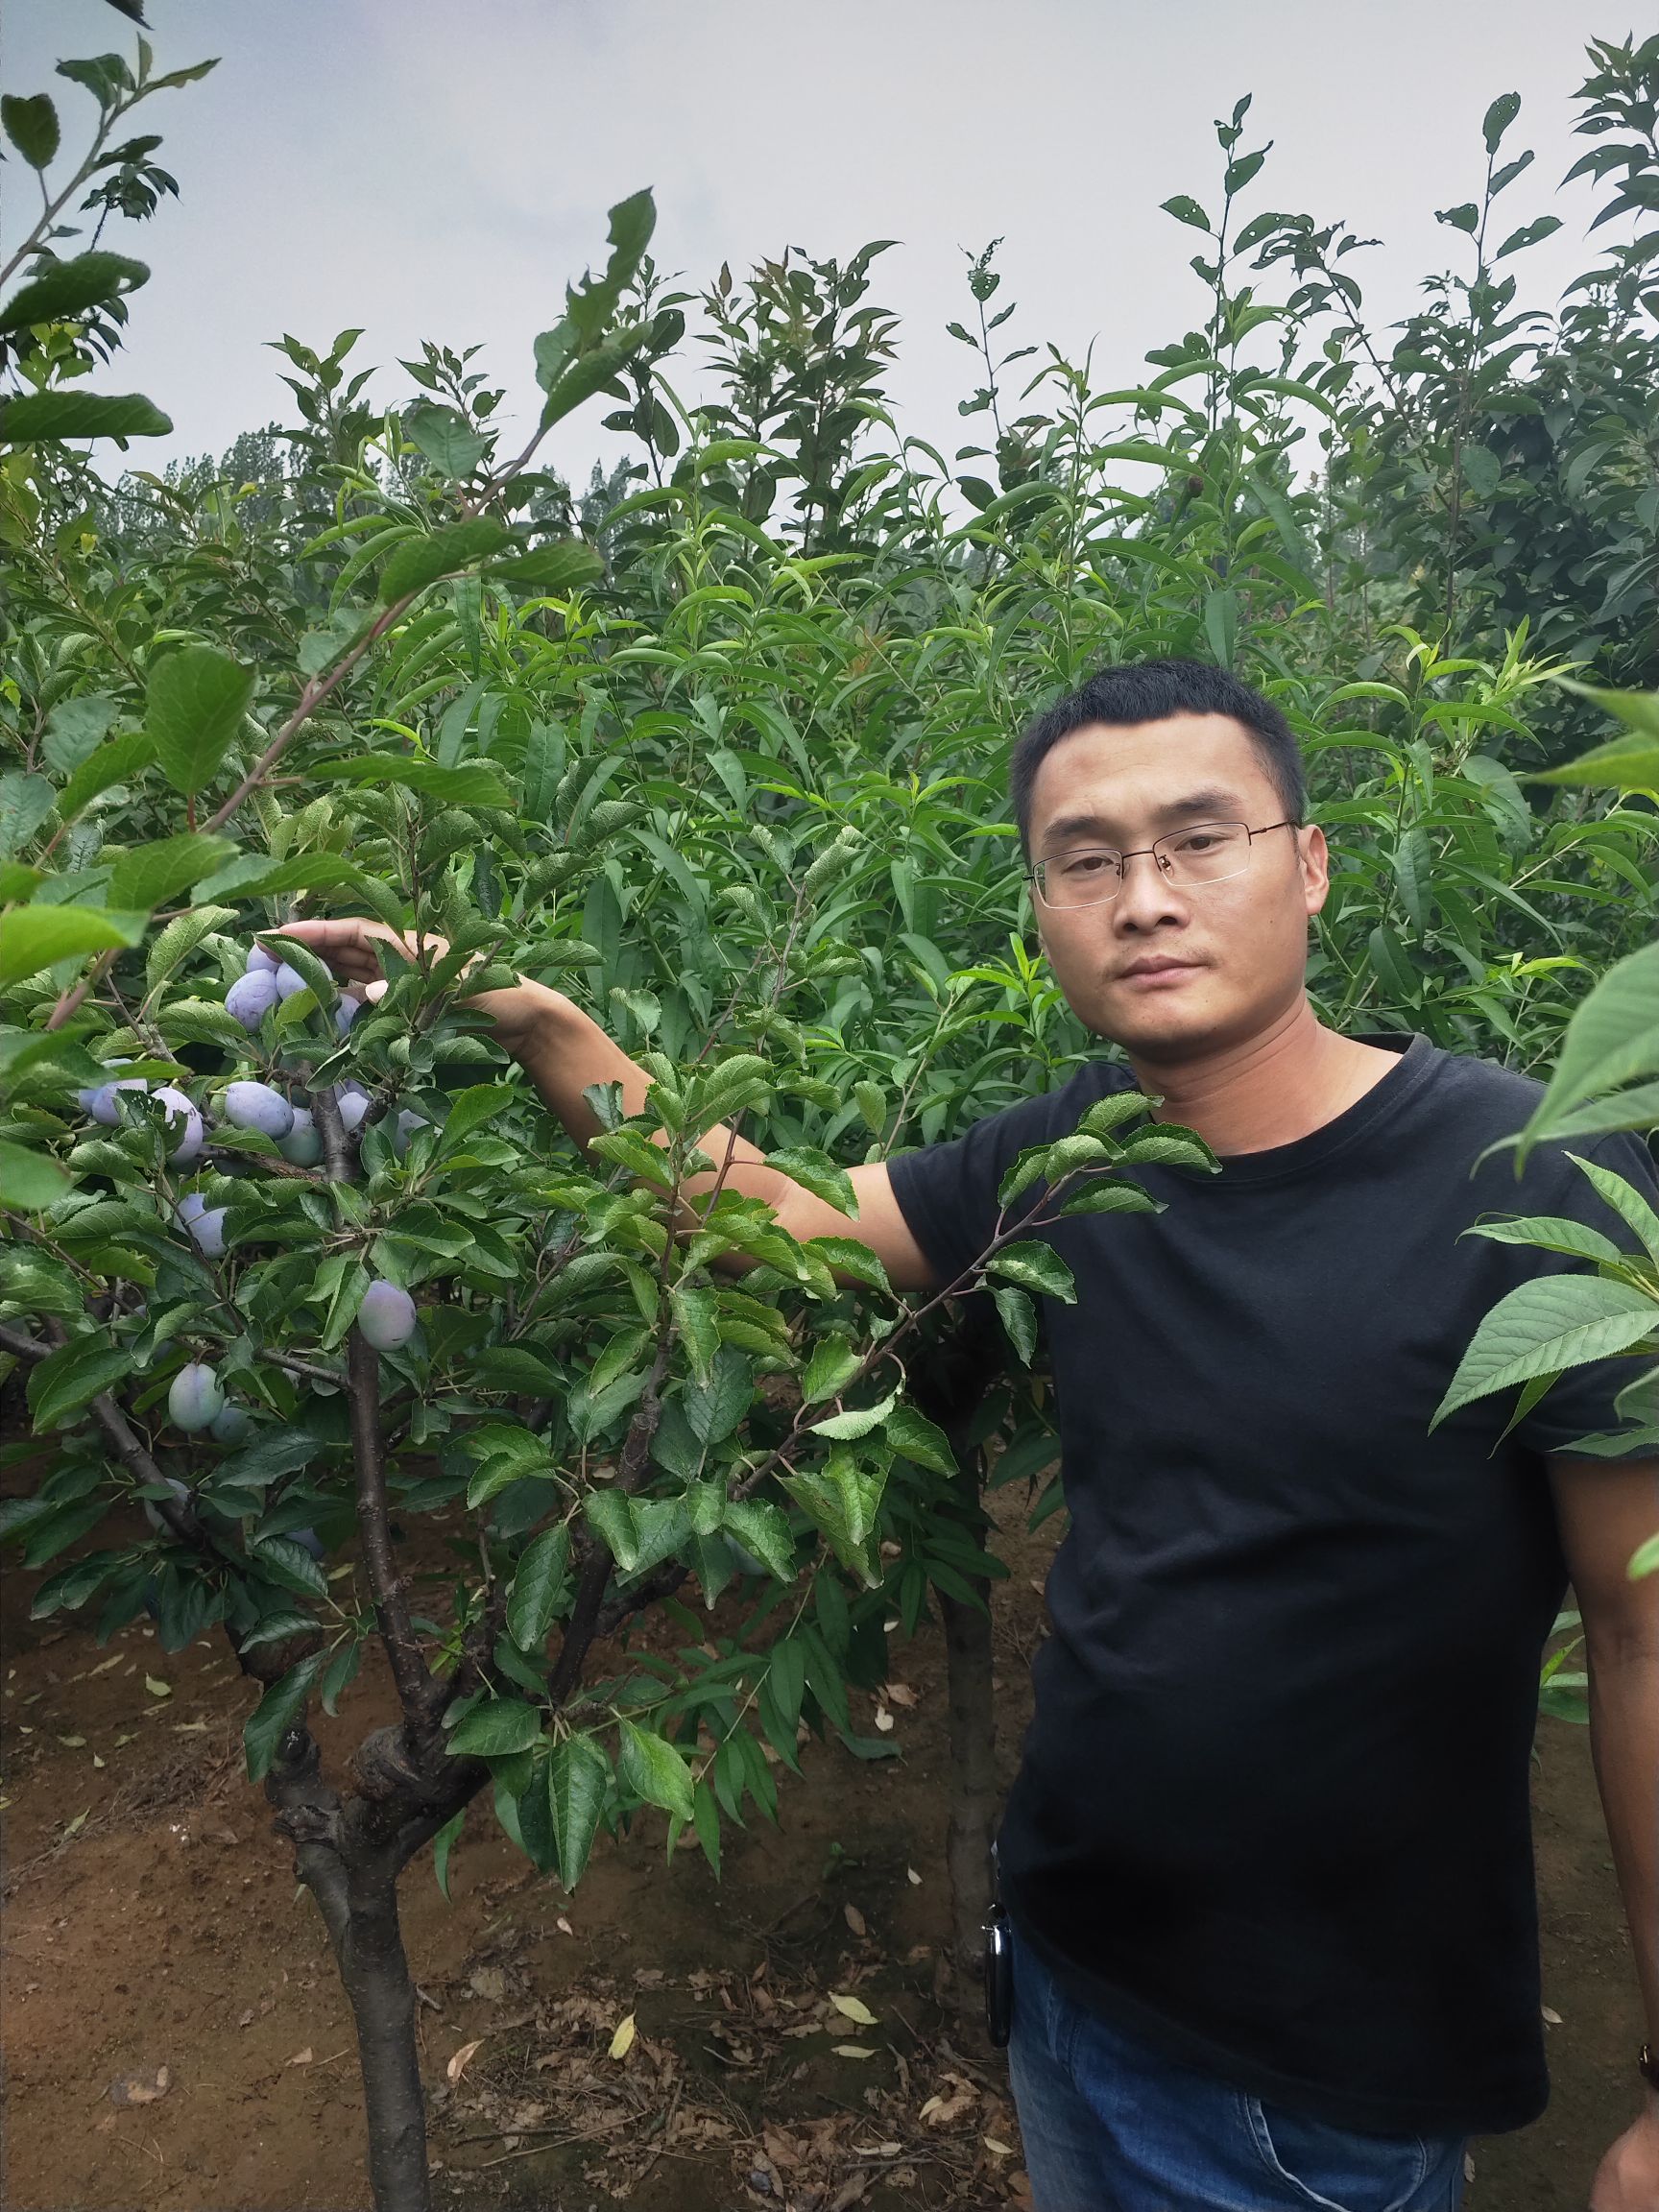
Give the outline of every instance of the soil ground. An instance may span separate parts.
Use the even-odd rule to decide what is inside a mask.
[[[896,1649],[889,1695],[856,1700],[854,1719],[898,1753],[871,1762],[815,1743],[803,1749],[804,1778],[781,1776],[780,1823],[732,1835],[719,1885],[695,1849],[663,1863],[661,1816],[600,1847],[575,1898],[534,1875],[479,1799],[453,1852],[447,1903],[423,1854],[401,1885],[406,1940],[418,1984],[439,2201],[449,2211],[597,2212],[625,2202],[642,2212],[849,2212],[1028,2203],[1004,2069],[974,2017],[955,2011],[947,1965],[945,1674],[937,1631]],[[251,1696],[220,1643],[167,1656],[141,1622],[100,1649],[84,1627],[27,1618],[35,1576],[12,1573],[2,1601],[6,1930],[0,1970],[5,2032],[4,2204],[14,2212],[352,2212],[368,2203],[351,2027],[318,1916],[241,1766],[239,1732]],[[1535,1764],[1536,1828],[1553,2102],[1535,2128],[1476,2146],[1468,2212],[1583,2212],[1596,2161],[1630,2117],[1640,2010],[1583,1730],[1545,1719]],[[1028,1659],[1044,1629],[1039,1589],[1053,1527],[1030,1539],[1010,1516],[1002,1549],[1013,1570],[996,1596],[1001,1768],[1010,1776],[1026,1710]],[[367,1667],[334,1720],[314,1721],[329,1764],[391,1711],[388,1686]],[[631,2016],[632,2047],[610,2053]]]

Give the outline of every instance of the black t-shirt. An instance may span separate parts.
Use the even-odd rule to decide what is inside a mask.
[[[1560,1148],[1539,1147],[1518,1185],[1511,1152],[1477,1158],[1529,1117],[1538,1084],[1415,1038],[1374,1037],[1402,1059],[1349,1111],[1295,1143],[1229,1158],[1214,1177],[1173,1168],[1137,1170],[1166,1213],[1078,1216],[1041,1230],[1072,1267],[1077,1303],[1045,1300],[1070,1523],[1047,1582],[1051,1633],[1034,1662],[1035,1712],[1000,1836],[1004,1894],[1021,1928],[1071,1992],[1190,2062],[1332,2124],[1380,2133],[1494,2132],[1528,2124],[1547,2104],[1528,1790],[1540,1654],[1567,1587],[1543,1455],[1619,1426],[1611,1399],[1637,1370],[1620,1359],[1565,1376],[1501,1444],[1514,1392],[1472,1404],[1430,1434],[1429,1422],[1483,1314],[1523,1278],[1579,1262],[1457,1233],[1483,1214],[1574,1215],[1627,1245],[1631,1238]],[[1104,1059],[947,1142],[889,1160],[894,1191],[918,1243],[947,1282],[977,1259],[994,1234],[998,1179],[1021,1147],[1064,1136],[1098,1097],[1134,1087],[1130,1071]],[[1575,1147],[1654,1191],[1651,1161],[1633,1138]]]

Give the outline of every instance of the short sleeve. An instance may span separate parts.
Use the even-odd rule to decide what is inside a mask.
[[[1641,1358],[1609,1358],[1566,1371],[1517,1427],[1522,1444],[1541,1454],[1564,1454],[1584,1438],[1611,1433],[1625,1426],[1615,1407],[1615,1397],[1644,1371]],[[1588,1177],[1570,1160],[1560,1157],[1561,1176],[1548,1205],[1528,1203],[1525,1211],[1546,1212],[1576,1220],[1639,1254],[1639,1238],[1618,1213],[1601,1199]],[[1580,1157],[1623,1178],[1659,1213],[1659,1177],[1647,1147],[1635,1136],[1617,1136],[1587,1142],[1576,1148]],[[1565,1271],[1585,1272],[1588,1267],[1567,1259],[1557,1262]],[[1631,1447],[1635,1455],[1651,1455],[1651,1445]]]
[[[1058,1091],[1025,1098],[973,1124],[962,1137],[888,1156],[886,1163],[895,1197],[908,1228],[944,1285],[953,1284],[980,1257],[996,1233],[998,1211],[998,1192],[1003,1174],[1022,1148],[1068,1134],[1086,1108],[1108,1090],[1126,1086],[1127,1076],[1116,1067],[1097,1062],[1084,1069]]]

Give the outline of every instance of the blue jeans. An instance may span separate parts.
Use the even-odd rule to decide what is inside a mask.
[[[1455,2212],[1463,2194],[1465,2139],[1358,2134],[1264,2104],[1215,2077],[1177,2063],[1065,1995],[1016,1931],[1013,1960],[1015,2002],[1009,2062],[1036,2212]]]

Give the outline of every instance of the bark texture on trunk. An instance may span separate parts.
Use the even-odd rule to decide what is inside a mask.
[[[939,1590],[947,1654],[950,1790],[946,1853],[951,1893],[954,1963],[963,1977],[965,1996],[983,1974],[982,1930],[992,1903],[991,1850],[998,1810],[996,1752],[993,1633],[989,1581],[975,1581],[972,1586],[981,1602],[977,1606]],[[983,1473],[983,1455],[977,1449],[957,1455],[976,1501]]]
[[[416,1999],[399,1928],[396,1872],[383,1865],[361,1870],[349,1877],[348,1916],[337,1953],[342,1980],[353,2010],[365,2096],[370,2176],[375,2212],[430,2212],[424,2102],[420,2076],[415,2016]]]

